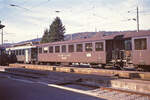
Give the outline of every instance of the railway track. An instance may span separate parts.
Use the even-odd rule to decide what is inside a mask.
[[[137,92],[150,93],[150,85],[149,87],[150,81],[150,73],[146,72],[127,71],[110,70],[102,69],[100,69],[85,68],[67,67],[52,66],[44,65],[40,65],[22,64],[12,64],[9,66],[15,67],[13,66],[17,67],[16,66],[20,68],[28,69],[32,69],[33,71],[33,72],[38,70],[44,72],[44,71],[49,72],[65,72],[68,76],[69,72],[71,74],[78,75],[75,77],[79,78],[83,77],[81,78],[88,84],[90,84],[99,86],[110,87],[124,89],[133,91]],[[62,77],[61,75],[60,77]]]
[[[96,97],[105,98],[109,100],[141,100],[150,100],[150,94],[143,93],[139,92],[133,92],[132,90],[130,91],[127,89],[122,88],[122,89],[118,87],[108,87],[110,84],[108,84],[108,86],[97,86],[95,89],[83,91],[82,92],[86,94],[86,93]],[[44,81],[47,82],[53,83],[59,86],[65,86],[65,84],[66,82],[70,84],[82,85],[80,86],[83,87],[87,88],[91,86],[93,86],[93,84],[97,85],[97,82],[102,82],[102,83],[99,84],[103,84],[103,82],[109,83],[111,82],[111,80],[106,82],[107,77],[101,80],[100,77],[99,75],[98,80],[93,77],[86,77],[88,76],[86,75],[79,75],[77,74],[73,75],[75,81],[75,77],[77,79],[81,78],[81,80],[76,82],[75,82],[72,80],[69,79],[72,79],[72,74],[67,73],[49,72],[49,74],[47,73],[48,76],[47,77],[43,77],[43,75],[39,78],[32,79],[35,81],[36,80],[41,80],[43,84]],[[40,74],[38,73],[43,73],[45,71],[30,70],[32,69],[26,69],[25,68],[24,73],[22,67],[21,69],[16,69],[11,68],[13,69],[8,71],[15,73],[20,76],[20,74],[25,73],[23,75],[33,74],[37,76],[37,75],[42,75]],[[114,80],[115,84],[111,83],[112,86],[116,84],[120,83],[123,88],[123,86],[122,81],[117,80],[119,81]],[[139,84],[144,85],[147,87],[146,91],[148,88],[147,83],[143,83],[141,80],[142,83],[138,84],[139,87],[137,87],[142,89],[143,88],[139,86],[141,85]],[[135,84],[139,81],[136,81],[136,83],[132,83],[131,81],[131,85],[130,87],[135,87],[132,84]],[[126,83],[125,82],[127,88],[127,83],[129,82],[130,84],[130,81],[125,80],[127,81]],[[57,82],[52,82],[54,79],[54,81],[58,81],[60,79],[59,83]],[[56,67],[55,71],[59,70]],[[67,81],[67,79],[70,80],[71,81]],[[64,78],[64,80],[61,79]],[[91,80],[88,79],[92,78],[91,79]],[[32,67],[34,68],[33,65]],[[129,83],[128,86],[130,85]],[[43,70],[42,68],[41,70]],[[26,77],[25,79],[27,79]],[[123,81],[125,81],[124,79]],[[147,93],[149,93],[148,91]],[[100,78],[100,81],[99,80]],[[62,82],[63,81],[65,82]]]
[[[150,100],[150,94],[146,94],[137,92],[129,91],[121,89],[112,88],[106,87],[99,87],[101,88],[94,86],[96,87],[85,84],[74,82],[76,83],[68,83],[60,84],[58,85],[69,87],[66,85],[72,85],[73,89],[75,86],[75,88],[79,88],[80,85],[82,90],[83,87],[90,88],[92,89],[90,90],[91,89],[87,90],[83,91],[85,92],[80,92],[82,93],[86,92],[84,93],[90,95],[95,96],[101,98],[103,98],[109,100]]]
[[[69,88],[64,85],[60,85],[50,84],[43,82],[38,82],[25,79],[19,79],[13,78],[6,76],[1,76],[0,78],[9,78],[9,79],[23,82],[32,84],[37,83],[35,84],[40,84],[53,87],[62,89],[70,91],[79,93],[87,95],[92,96],[99,98],[101,98],[109,100],[150,100],[150,95],[139,93],[133,92],[122,90],[110,88],[102,87],[95,89],[89,90],[85,90],[77,89],[70,87]],[[82,89],[85,86],[87,89],[87,86],[82,84]],[[89,85],[88,87],[90,87]]]
[[[98,96],[99,97],[103,97],[109,100],[150,100],[150,95],[142,94],[133,92],[127,91],[116,89],[102,87],[102,88],[89,91],[88,92],[92,93]]]

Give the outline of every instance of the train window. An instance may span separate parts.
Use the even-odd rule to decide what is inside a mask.
[[[129,40],[125,40],[124,44],[125,42],[125,50],[132,50],[132,44],[131,39],[127,39]]]
[[[62,47],[62,53],[65,53],[66,51],[66,45],[62,45],[61,49]]]
[[[15,54],[15,51],[13,49],[12,53]]]
[[[53,53],[53,46],[50,46],[49,49],[49,53]]]
[[[16,55],[16,50],[14,50],[14,54]]]
[[[88,51],[92,51],[92,43],[85,43],[85,51],[90,52]]]
[[[19,53],[17,49],[16,51],[16,55],[20,54]]]
[[[13,54],[13,51],[11,51],[11,54]]]
[[[60,46],[55,46],[55,53],[59,53],[60,51]]]
[[[83,44],[77,44],[76,47],[76,51],[79,52],[83,52]]]
[[[147,49],[147,43],[146,38],[141,38],[143,39],[136,39],[134,40],[135,50],[143,50]]]
[[[25,55],[25,50],[23,49],[22,51],[22,55]]]
[[[15,52],[12,50],[11,53],[12,54]]]
[[[21,55],[21,50],[19,50],[19,55]]]
[[[44,47],[43,50],[44,53],[48,53],[48,47]]]
[[[19,50],[16,50],[16,55],[19,55]]]
[[[68,52],[74,52],[74,45],[69,45],[68,48]]]
[[[42,48],[41,47],[38,49],[40,54],[41,52],[42,54]]]
[[[12,55],[13,53],[13,51],[9,51],[11,52]]]
[[[95,45],[95,51],[103,51],[103,42],[96,42]]]

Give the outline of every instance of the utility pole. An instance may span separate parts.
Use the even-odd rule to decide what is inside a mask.
[[[71,35],[71,40],[73,40],[72,33]]]
[[[137,5],[136,12],[136,18],[128,19],[128,21],[131,20],[133,20],[137,22],[137,32],[139,32],[139,9]],[[127,12],[130,13],[130,11]]]
[[[139,16],[138,5],[137,8],[137,32],[139,32]]]
[[[1,41],[3,47],[3,30],[3,29],[2,27],[1,39],[2,39]]]
[[[0,20],[0,29],[2,30],[1,37],[1,43],[3,47],[3,29],[5,26],[6,25],[2,25]]]

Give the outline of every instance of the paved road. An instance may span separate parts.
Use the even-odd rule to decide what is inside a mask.
[[[44,85],[36,83],[28,83],[20,81],[14,80],[8,78],[2,77],[0,77],[0,100],[105,100],[103,99],[102,99],[81,94],[68,91],[52,87],[51,87]]]

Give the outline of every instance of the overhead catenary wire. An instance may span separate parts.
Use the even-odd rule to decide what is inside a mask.
[[[30,11],[30,9],[24,7],[14,4],[9,4],[10,6],[15,7],[21,8],[26,10]]]

